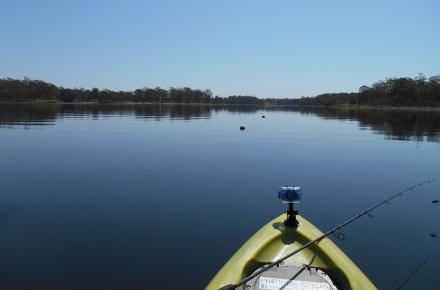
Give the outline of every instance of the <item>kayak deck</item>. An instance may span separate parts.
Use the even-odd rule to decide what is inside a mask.
[[[286,227],[283,222],[285,219],[285,215],[281,215],[270,222],[263,227],[240,248],[220,270],[208,285],[206,289],[211,290],[218,289],[226,285],[237,283],[263,265],[270,263],[290,253],[304,245],[308,242],[322,235],[322,232],[304,218],[298,215],[299,226],[296,228]],[[329,275],[337,287],[337,289],[377,289],[358,267],[343,253],[341,249],[329,239],[325,238],[316,244],[312,245],[286,260],[285,263],[294,263],[306,265],[320,269]],[[238,288],[243,290],[243,286]]]

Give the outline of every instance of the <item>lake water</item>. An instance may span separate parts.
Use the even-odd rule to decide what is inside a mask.
[[[306,109],[284,108],[182,106],[40,105],[0,105],[0,289],[202,289],[219,269],[242,244],[262,226],[286,209],[277,201],[277,189],[287,184],[303,186],[304,197],[299,212],[321,229],[325,230],[392,193],[429,178],[438,178],[440,171],[440,111]],[[403,284],[403,289],[436,289],[440,283],[440,203],[431,202],[440,199],[440,179],[405,195],[375,211],[373,219],[364,218],[344,229],[345,241],[334,239],[380,289],[395,289]],[[239,124],[246,124],[246,131],[239,131]]]

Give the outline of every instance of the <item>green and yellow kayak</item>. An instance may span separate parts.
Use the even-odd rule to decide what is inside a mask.
[[[368,278],[341,249],[328,238],[324,239],[308,247],[286,260],[280,265],[261,274],[254,279],[236,289],[258,290],[263,289],[283,289],[287,290],[300,289],[377,289]],[[292,252],[323,234],[318,228],[300,216],[298,216],[299,227],[288,227],[284,225],[285,215],[281,215],[264,226],[239,249],[219,271],[207,286],[206,290],[216,290],[228,285],[237,283],[254,272]]]

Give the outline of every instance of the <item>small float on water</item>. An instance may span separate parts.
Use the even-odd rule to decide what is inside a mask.
[[[284,214],[274,219],[264,226],[239,249],[220,270],[208,285],[206,290],[228,289],[241,289],[256,290],[267,289],[271,290],[280,289],[291,290],[296,289],[319,290],[326,289],[332,290],[341,289],[377,289],[369,279],[341,249],[329,239],[325,239],[324,234],[312,224],[298,214],[293,205],[300,202],[302,195],[300,187],[289,186],[280,188],[279,197],[282,202],[288,204],[287,219]]]

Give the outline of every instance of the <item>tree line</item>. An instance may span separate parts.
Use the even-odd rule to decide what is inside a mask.
[[[16,103],[23,102],[36,102],[40,101],[49,102],[81,103],[85,102],[108,103],[124,103],[128,102],[151,103],[193,103],[216,104],[264,104],[264,101],[253,96],[233,96],[225,97],[213,96],[213,93],[208,89],[204,90],[194,89],[188,87],[163,89],[159,87],[153,88],[146,87],[132,91],[114,91],[106,89],[101,90],[97,88],[89,89],[85,89],[57,87],[53,84],[39,80],[32,80],[26,77],[22,80],[7,78],[0,80],[0,102],[12,102]]]
[[[440,106],[440,74],[427,79],[422,73],[414,78],[391,78],[376,82],[371,86],[361,86],[358,92],[346,93],[327,93],[312,97],[305,97],[294,99],[286,98],[282,99],[276,98],[258,98],[254,96],[232,96],[224,97],[214,96],[210,90],[193,89],[188,87],[163,89],[159,87],[153,88],[146,87],[132,91],[114,91],[106,89],[102,90],[95,88],[91,89],[63,88],[47,82],[25,78],[21,80],[8,78],[0,80],[0,102],[22,102],[49,101],[70,103],[93,102],[99,103],[126,102],[153,103],[189,103],[274,105],[319,106],[338,106],[342,105],[365,106]]]
[[[187,103],[200,103],[211,102],[212,94],[210,90],[203,90],[187,88],[171,88],[167,90],[158,87],[154,88],[144,88],[133,91],[114,91],[106,89],[100,91],[98,88],[88,89],[67,88],[59,87],[47,82],[25,78],[22,80],[8,78],[6,79],[0,79],[0,101],[18,102],[41,101],[59,101],[68,103],[79,102],[96,102],[100,103],[121,102],[148,102],[157,103],[164,102]]]
[[[390,78],[374,83],[371,87],[367,86],[361,86],[358,92],[354,93],[332,93],[322,94],[315,97],[304,97],[299,100],[298,105],[306,105],[333,106],[344,105],[367,106],[425,106],[429,107],[440,106],[440,75],[433,76],[428,79],[422,74],[414,78],[401,77],[403,78]]]

